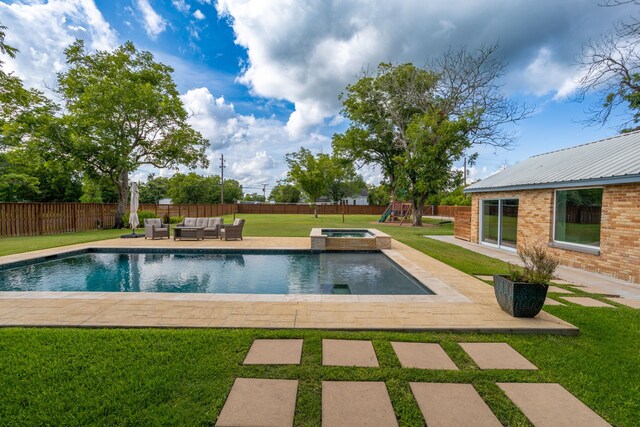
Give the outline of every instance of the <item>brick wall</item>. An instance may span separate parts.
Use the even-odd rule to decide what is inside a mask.
[[[600,273],[640,284],[640,184],[606,185],[603,192],[601,228],[601,238],[600,255],[596,255],[556,248],[549,249],[559,257],[562,264]],[[481,199],[518,198],[519,202],[517,240],[518,244],[547,243],[552,242],[554,190],[531,190],[529,191],[482,193],[473,193],[472,198],[470,234],[472,242],[478,243],[479,209]]]

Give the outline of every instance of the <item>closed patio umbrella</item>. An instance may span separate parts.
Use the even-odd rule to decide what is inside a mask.
[[[139,223],[139,218],[137,213],[139,205],[139,194],[138,185],[135,181],[131,187],[131,193],[130,210],[129,223],[132,229],[132,233],[133,235]]]

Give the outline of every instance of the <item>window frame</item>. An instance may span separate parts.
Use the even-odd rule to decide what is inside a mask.
[[[502,224],[503,200],[518,200],[518,209],[520,205],[520,197],[514,196],[512,197],[508,197],[486,198],[480,199],[479,207],[478,238],[479,243],[486,246],[511,252],[517,253],[517,245],[515,248],[507,246],[501,244],[502,240]],[[498,244],[489,243],[483,240],[483,209],[485,201],[498,201]]]
[[[564,246],[568,249],[574,248],[579,250],[581,249],[590,252],[600,251],[601,247],[601,238],[598,246],[571,242],[556,239],[556,230],[557,208],[557,193],[560,191],[573,191],[578,190],[599,189],[603,189],[602,197],[604,200],[604,186],[589,186],[587,187],[574,187],[554,189],[552,226],[552,233],[551,238],[552,246],[560,248]],[[602,219],[601,217],[600,226],[600,235],[602,230]]]

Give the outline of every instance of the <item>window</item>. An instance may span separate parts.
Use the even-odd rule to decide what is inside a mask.
[[[587,188],[589,189],[556,190],[555,208],[554,239],[556,241],[588,246],[599,247],[600,243],[601,213],[603,188]]]

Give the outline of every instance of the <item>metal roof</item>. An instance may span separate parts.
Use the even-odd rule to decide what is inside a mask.
[[[495,191],[548,188],[564,188],[576,186],[602,185],[640,182],[640,130],[589,143],[535,156],[497,173],[467,187],[464,191],[469,193]]]

